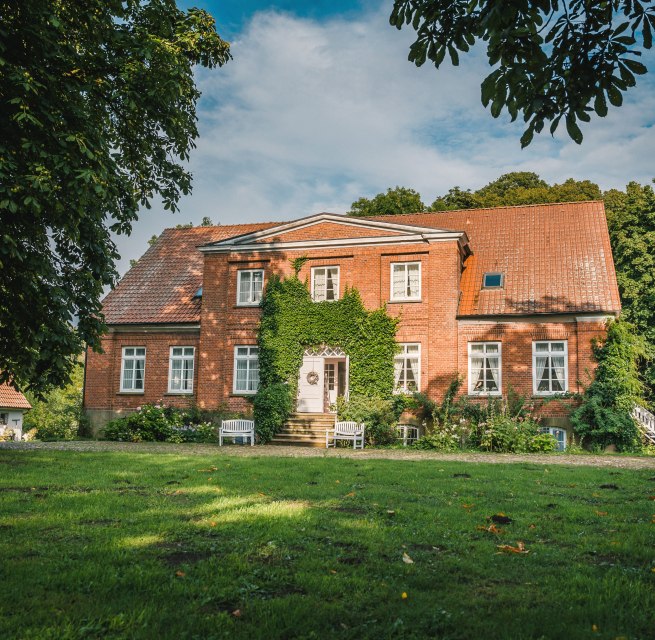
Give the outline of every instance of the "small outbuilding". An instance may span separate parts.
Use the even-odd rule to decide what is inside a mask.
[[[23,416],[24,412],[32,408],[25,396],[8,383],[0,384],[0,439],[4,440],[12,438],[16,440],[22,440]]]

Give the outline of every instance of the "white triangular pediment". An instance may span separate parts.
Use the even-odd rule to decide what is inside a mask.
[[[410,237],[423,234],[453,234],[451,230],[436,229],[431,227],[401,224],[348,216],[342,214],[320,213],[308,217],[274,226],[266,229],[225,239],[206,245],[205,249],[232,246],[235,250],[241,246],[250,245],[254,243],[265,244],[269,241],[279,244],[285,243],[284,236],[289,236],[298,231],[310,232],[311,227],[319,227],[327,223],[340,226],[346,229],[352,229],[352,237],[361,239],[367,235],[364,231],[370,231],[371,237],[387,237],[399,240],[405,236]],[[346,234],[332,240],[344,239],[350,237]],[[321,240],[320,234],[315,240]]]

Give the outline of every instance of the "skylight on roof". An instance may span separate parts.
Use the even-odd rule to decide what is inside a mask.
[[[203,290],[202,285],[194,295],[193,297],[194,299],[198,298],[202,298],[203,292]]]
[[[487,289],[496,288],[502,288],[504,284],[504,274],[499,272],[492,272],[483,274],[483,288]]]

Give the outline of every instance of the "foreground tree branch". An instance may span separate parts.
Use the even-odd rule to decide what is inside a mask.
[[[527,126],[521,138],[522,147],[529,145],[536,133],[540,133],[549,121],[552,135],[563,118],[569,136],[580,145],[583,137],[578,121],[589,122],[593,113],[601,117],[608,114],[608,104],[621,107],[624,92],[636,85],[636,75],[646,74],[647,68],[638,59],[644,49],[651,49],[655,24],[655,7],[652,0],[503,0],[395,0],[390,22],[399,29],[410,24],[418,36],[410,48],[409,60],[421,67],[428,59],[439,69],[447,53],[453,65],[459,65],[459,52],[468,52],[478,41],[485,43],[489,63],[494,69],[481,85],[482,102],[496,119],[506,108],[513,122],[521,115]]]
[[[129,234],[140,209],[160,197],[167,209],[175,210],[180,196],[191,191],[191,176],[179,163],[187,160],[197,135],[195,106],[199,96],[193,77],[193,65],[214,67],[230,60],[229,45],[217,35],[213,18],[203,10],[180,11],[173,0],[20,0],[0,0],[0,267],[0,380],[7,379],[37,392],[67,382],[77,355],[87,344],[97,349],[104,326],[99,301],[104,288],[116,281],[115,261],[118,257],[110,232]]]

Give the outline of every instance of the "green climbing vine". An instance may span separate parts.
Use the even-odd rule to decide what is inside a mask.
[[[347,289],[338,301],[312,302],[307,283],[294,276],[284,279],[274,276],[268,281],[262,303],[262,314],[258,337],[260,372],[260,390],[254,400],[255,416],[260,437],[266,441],[284,424],[286,411],[275,411],[275,420],[271,413],[271,398],[284,396],[280,389],[285,388],[289,399],[295,399],[297,394],[298,375],[305,349],[327,345],[341,348],[349,357],[349,385],[351,394],[375,397],[387,397],[392,394],[394,381],[393,362],[397,347],[395,339],[398,320],[389,316],[384,307],[370,311],[364,307],[359,292],[355,289]],[[293,404],[285,401],[285,407]]]

